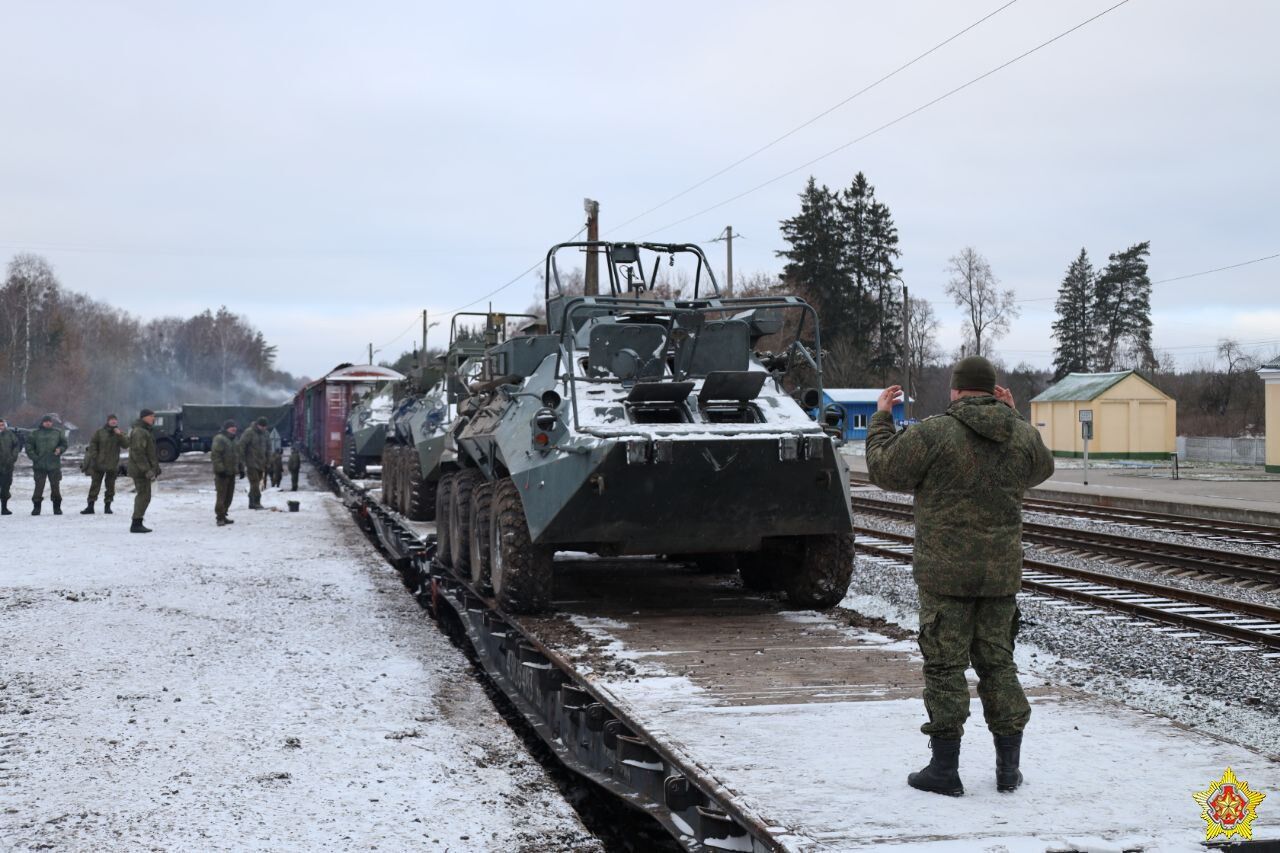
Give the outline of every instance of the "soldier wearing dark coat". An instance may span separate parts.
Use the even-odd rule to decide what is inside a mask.
[[[280,488],[283,477],[283,446],[281,438],[277,430],[272,428],[269,435],[271,446],[271,456],[269,468],[269,479],[272,487]]]
[[[222,431],[217,434],[213,440],[211,450],[211,458],[215,480],[215,513],[217,526],[226,526],[235,522],[227,516],[234,497],[234,491],[237,472],[240,468],[239,452],[236,441],[238,427],[234,420],[229,420],[224,423]]]
[[[105,483],[103,510],[105,514],[112,514],[111,506],[115,495],[115,487],[120,465],[120,451],[129,446],[129,441],[124,432],[119,428],[117,415],[109,414],[104,426],[95,431],[86,450],[81,470],[92,478],[86,508],[80,512],[86,515],[94,514],[96,501]]]
[[[296,492],[298,489],[298,482],[301,462],[300,455],[297,445],[295,444],[291,446],[288,461],[288,469],[291,481],[291,491]]]
[[[946,413],[897,432],[890,412],[902,389],[893,385],[881,394],[867,433],[866,456],[871,481],[885,489],[913,492],[916,535],[912,568],[920,599],[919,645],[924,659],[924,700],[928,718],[921,731],[930,736],[931,763],[907,779],[916,789],[957,796],[964,792],[957,768],[963,725],[969,714],[970,698],[964,670],[971,664],[979,677],[978,691],[986,721],[995,741],[997,790],[1014,791],[1021,782],[1020,744],[1031,710],[1017,677],[1013,654],[1019,616],[1015,597],[1021,585],[1022,551],[1021,544],[1022,502],[1025,491],[1050,477],[1055,465],[1037,430],[1017,413],[1011,392],[995,384],[994,367],[983,357],[961,359],[953,371],[951,401]]]
[[[14,467],[21,451],[23,442],[18,434],[14,431],[9,429],[6,421],[0,417],[0,515],[12,515],[7,505],[10,499]]]
[[[130,532],[139,533],[148,533],[152,530],[144,526],[143,521],[151,499],[151,483],[158,478],[161,472],[159,464],[156,443],[152,430],[156,414],[151,409],[143,409],[139,417],[132,426],[129,436],[129,458],[127,472],[133,481],[135,489],[135,498]]]
[[[270,460],[270,438],[266,429],[267,421],[265,417],[259,417],[253,426],[246,431],[239,441],[242,464],[247,471],[249,482],[249,509],[263,509],[261,502],[261,488]]]
[[[61,508],[62,497],[60,489],[61,471],[61,457],[67,448],[67,440],[63,431],[54,427],[54,419],[52,415],[45,415],[41,420],[39,427],[31,432],[26,441],[26,453],[32,462],[35,485],[32,499],[33,505],[32,516],[40,516],[45,484],[48,483],[54,515],[62,515]]]

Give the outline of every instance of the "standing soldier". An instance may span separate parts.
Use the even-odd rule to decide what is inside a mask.
[[[32,463],[35,483],[32,516],[40,516],[46,480],[49,485],[54,515],[61,515],[61,506],[62,498],[60,489],[61,471],[61,456],[67,447],[66,435],[59,429],[53,428],[54,419],[52,415],[46,415],[41,419],[40,426],[29,434],[26,444],[26,452]]]
[[[280,488],[283,477],[283,447],[281,437],[276,429],[272,428],[270,432],[271,451],[270,472],[271,487]]]
[[[881,488],[913,492],[916,535],[913,570],[920,601],[919,645],[924,659],[924,702],[929,721],[920,728],[930,737],[931,761],[925,768],[908,776],[908,785],[921,790],[955,796],[964,794],[958,764],[963,725],[969,714],[970,698],[965,672],[971,663],[979,678],[978,693],[995,744],[997,791],[1011,792],[1021,784],[1020,745],[1031,710],[1018,679],[1013,653],[1019,615],[1015,596],[1020,588],[1023,553],[1021,546],[1022,502],[1025,491],[1053,474],[1053,459],[1037,431],[1017,413],[1011,392],[995,384],[995,369],[984,357],[972,356],[961,360],[952,371],[951,404],[945,413],[895,433],[891,408],[900,397],[900,386],[885,388],[870,423],[866,442],[867,466],[873,482]]]
[[[129,448],[128,475],[132,478],[135,489],[135,498],[130,533],[148,533],[152,530],[143,525],[144,516],[151,499],[151,484],[161,473],[158,459],[156,443],[152,430],[156,415],[151,409],[142,409],[138,420],[133,425],[129,435]]]
[[[238,428],[234,420],[228,420],[213,441],[211,451],[216,493],[215,505],[216,525],[221,526],[235,523],[227,515],[234,496],[234,490],[237,471],[239,467],[236,439]]]
[[[8,508],[8,503],[11,496],[11,489],[14,467],[23,444],[17,433],[9,429],[6,421],[0,417],[0,515],[11,515],[12,513]]]
[[[259,417],[239,440],[241,459],[246,470],[249,481],[249,509],[263,509],[261,502],[261,488],[270,458],[270,440],[266,429],[267,421],[265,417]]]
[[[298,489],[298,481],[300,470],[300,454],[296,443],[291,446],[288,462],[288,469],[291,480],[291,491],[296,492]]]
[[[129,441],[118,425],[117,415],[109,414],[103,427],[96,431],[91,439],[85,454],[82,470],[92,478],[86,507],[80,514],[89,515],[94,514],[96,501],[105,480],[104,514],[112,514],[111,506],[114,498],[120,460],[120,450],[129,447]]]

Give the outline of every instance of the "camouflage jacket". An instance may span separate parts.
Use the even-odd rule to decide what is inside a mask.
[[[239,452],[235,438],[229,433],[224,430],[219,432],[213,439],[210,455],[215,475],[235,476],[240,467]]]
[[[0,470],[11,471],[16,463],[22,447],[22,441],[19,435],[12,429],[6,429],[0,432]]]
[[[238,440],[242,464],[248,469],[258,471],[266,471],[270,458],[270,434],[254,425],[247,428]]]
[[[291,447],[288,462],[288,470],[292,473],[298,473],[300,470],[301,462],[299,450],[296,445]]]
[[[159,476],[160,472],[156,443],[151,426],[139,418],[133,424],[129,434],[129,458],[127,472],[129,477],[137,479],[154,479]]]
[[[32,461],[33,471],[48,473],[61,470],[61,455],[57,451],[65,452],[68,446],[65,434],[56,427],[47,428],[39,427],[29,434],[26,441],[26,453]]]
[[[896,433],[891,414],[877,411],[870,421],[866,442],[867,465],[872,481],[883,489],[913,492],[916,533],[912,572],[919,587],[938,596],[979,597],[1012,595],[1020,589],[1022,558],[1022,498],[1027,489],[1047,479],[1054,471],[1053,460],[1038,431],[1012,409],[989,396],[963,398],[951,404],[946,413]]]
[[[120,451],[129,447],[129,440],[123,431],[117,433],[115,429],[105,425],[95,432],[86,450],[83,467],[86,473],[98,472],[113,473],[117,471],[120,461]]]

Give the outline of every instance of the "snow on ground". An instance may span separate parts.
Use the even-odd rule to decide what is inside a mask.
[[[393,573],[359,534],[335,497],[318,491],[264,493],[265,512],[249,512],[241,481],[231,528],[214,527],[212,478],[206,457],[189,456],[165,469],[146,519],[154,534],[128,534],[132,487],[122,478],[113,516],[80,516],[88,480],[70,471],[64,480],[64,517],[30,517],[30,474],[18,472],[12,516],[0,519],[6,558],[0,574],[0,850],[307,850],[592,851],[601,849],[474,682],[464,658],[423,614]],[[281,512],[288,498],[301,499],[301,513]]]

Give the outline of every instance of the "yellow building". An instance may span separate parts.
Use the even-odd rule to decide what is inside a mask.
[[[1266,427],[1265,450],[1265,470],[1270,473],[1280,473],[1280,357],[1264,365],[1258,371],[1265,384],[1265,421]]]
[[[1092,374],[1072,373],[1031,400],[1031,421],[1040,430],[1043,440],[1056,457],[1081,457],[1084,451],[1080,414],[1083,410],[1092,413],[1093,436],[1089,444],[1090,458],[1164,459],[1176,451],[1176,401],[1157,388],[1135,371]]]

